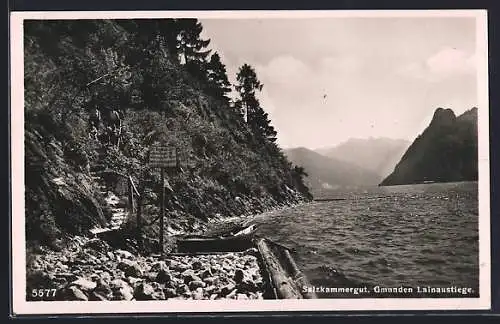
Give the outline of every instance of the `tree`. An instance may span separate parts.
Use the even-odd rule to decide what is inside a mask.
[[[244,64],[239,70],[237,77],[237,82],[236,89],[240,95],[241,99],[235,103],[235,107],[242,107],[246,116],[247,123],[253,131],[254,135],[262,137],[272,142],[275,142],[277,133],[271,124],[267,113],[262,108],[259,101],[256,96],[256,91],[262,91],[263,85],[258,79],[254,69],[249,64]]]
[[[254,112],[250,125],[254,133],[254,134],[258,134],[264,137],[270,141],[274,143],[276,140],[277,133],[272,125],[267,113],[259,106]]]
[[[216,51],[211,57],[207,65],[208,91],[217,98],[221,98],[228,102],[226,94],[231,91],[231,84],[228,79],[226,67],[221,61],[219,54]]]
[[[238,102],[236,106],[241,106],[242,109],[248,123],[250,122],[252,113],[259,105],[259,103],[256,97],[256,91],[262,91],[263,85],[257,78],[257,76],[253,68],[249,64],[245,64],[240,67],[237,76],[237,81],[238,83],[235,87],[236,91],[240,94],[241,102]]]
[[[199,37],[203,29],[202,24],[197,19],[193,19],[180,19],[176,20],[176,27],[179,28],[179,32],[177,36],[177,50],[184,60],[184,64],[188,64],[190,62],[205,62],[208,55],[210,54],[211,50],[203,50],[210,44],[210,39],[204,40]]]

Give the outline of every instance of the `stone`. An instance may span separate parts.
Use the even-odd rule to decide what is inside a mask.
[[[108,258],[113,261],[115,260],[115,254],[114,256],[113,252],[109,251],[107,253]]]
[[[158,273],[156,272],[149,272],[145,274],[145,277],[150,281],[155,281],[158,275]]]
[[[165,261],[160,261],[153,263],[148,271],[153,272],[168,271],[168,267]]]
[[[207,277],[203,279],[203,283],[204,282],[208,285],[215,285],[219,283],[219,277],[217,276],[213,276],[215,277]]]
[[[71,285],[74,286],[78,287],[80,290],[85,291],[91,291],[96,288],[97,284],[96,282],[88,280],[84,278],[78,278],[78,279],[72,282]]]
[[[207,285],[202,281],[198,280],[194,280],[194,281],[189,282],[189,286],[190,290],[196,290],[198,288],[203,288]]]
[[[244,278],[244,274],[242,270],[241,269],[237,269],[235,272],[235,273],[233,278],[236,283],[240,283],[242,282]]]
[[[242,293],[238,293],[236,296],[236,299],[239,300],[247,300],[249,299],[247,295]]]
[[[133,291],[131,287],[124,281],[120,279],[115,279],[110,283],[110,287],[112,291],[114,300],[129,300],[133,299]]]
[[[168,270],[160,270],[156,276],[155,278],[156,282],[163,283],[168,283],[172,281],[172,276]]]
[[[194,300],[202,300],[204,298],[203,294],[203,290],[199,289],[196,289],[198,290],[192,292],[192,295],[191,295]]]
[[[190,269],[187,269],[189,270],[185,270],[182,274],[182,277],[184,281],[185,284],[189,284],[192,281],[201,281],[201,278],[197,277],[199,276],[196,276],[194,271]]]
[[[150,285],[146,283],[141,283],[137,285],[137,286],[134,290],[134,296],[136,300],[153,300],[155,292],[154,288]]]
[[[221,288],[221,294],[222,296],[226,296],[234,290],[235,290],[236,286],[234,284],[230,283],[225,286]]]
[[[123,259],[118,263],[117,268],[123,271],[125,276],[126,277],[130,276],[135,277],[142,277],[143,275],[143,270],[139,264],[137,262],[131,261],[127,259]]]
[[[225,296],[226,298],[230,299],[234,299],[236,298],[237,290],[238,289],[234,289],[234,290],[230,292],[230,293]]]
[[[183,285],[179,285],[176,291],[177,291],[178,294],[182,294],[181,295],[189,292],[189,289],[187,285],[185,284],[181,284]]]
[[[105,296],[98,292],[94,291],[90,293],[89,300],[92,301],[105,301],[109,300]]]
[[[252,280],[250,279],[246,279],[238,285],[238,289],[241,291],[250,292],[255,292],[259,290],[259,288],[256,283]]]
[[[115,253],[118,256],[123,259],[133,259],[134,257],[135,256],[131,253],[125,250],[116,250]]]
[[[134,287],[138,284],[143,281],[143,279],[130,276],[127,279],[127,280],[130,285]]]
[[[100,279],[97,281],[97,285],[93,292],[99,293],[99,294],[104,296],[108,299],[112,297],[113,293],[112,289],[110,287],[107,282],[102,279]]]
[[[78,287],[74,286],[71,286],[64,290],[64,300],[73,301],[86,301],[89,299],[88,298]]]
[[[168,298],[172,298],[177,297],[177,293],[175,289],[171,288],[166,288],[164,289],[164,293],[167,299]]]
[[[106,282],[110,282],[112,277],[110,273],[106,271],[104,271],[99,274],[101,275],[99,275],[102,280]]]
[[[210,268],[205,270],[201,273],[200,277],[203,279],[207,278],[208,277],[212,277],[213,275],[213,274]]]
[[[191,265],[193,270],[198,270],[202,268],[202,264],[200,260],[199,262],[199,259],[195,259],[197,258],[193,259],[192,263]]]

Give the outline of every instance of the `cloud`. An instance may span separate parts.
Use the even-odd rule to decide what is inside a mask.
[[[301,85],[300,80],[306,80],[311,78],[311,74],[312,72],[306,64],[292,56],[280,56],[275,58],[274,58],[266,65],[256,67],[257,73],[260,78],[266,82],[272,83],[272,84],[291,89],[295,88]]]
[[[475,62],[474,55],[469,56],[464,52],[460,50],[453,48],[445,48],[440,51],[434,55],[429,58],[426,62],[430,72],[434,74],[444,75],[463,74],[467,74],[475,71]]]
[[[430,82],[437,82],[442,81],[448,78],[464,75],[473,75],[476,71],[476,54],[469,54],[464,51],[449,47],[445,47],[422,62],[413,62],[403,67],[399,72],[403,75],[419,79],[424,79]]]
[[[362,61],[358,58],[353,56],[335,57],[324,57],[320,62],[320,67],[328,72],[353,72],[357,71],[362,68]]]

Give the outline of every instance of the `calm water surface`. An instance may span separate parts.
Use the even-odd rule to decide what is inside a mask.
[[[366,189],[328,191],[320,193],[316,198],[335,198],[340,200],[322,202],[317,201],[294,208],[264,214],[257,217],[255,221],[260,224],[259,233],[295,249],[295,258],[300,268],[304,270],[312,285],[330,287],[367,287],[372,292],[375,286],[388,287],[469,287],[473,289],[473,296],[477,296],[479,275],[478,256],[478,199],[477,182],[428,184],[370,188]],[[341,294],[329,294],[319,293],[318,297],[330,298],[346,296]],[[421,297],[448,297],[430,294]]]

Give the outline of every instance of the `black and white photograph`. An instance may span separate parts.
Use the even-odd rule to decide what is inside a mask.
[[[153,12],[28,12],[11,14],[12,82],[12,213],[14,311],[20,314],[245,311],[486,309],[490,307],[488,68],[486,10],[439,11]]]

